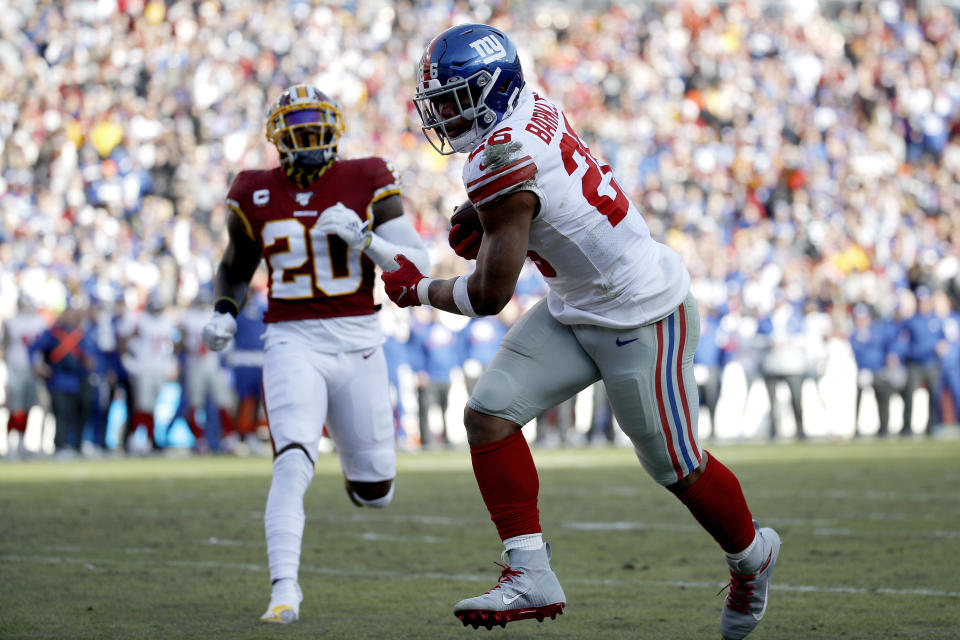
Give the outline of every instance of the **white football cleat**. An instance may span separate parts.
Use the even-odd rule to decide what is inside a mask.
[[[502,559],[509,557],[509,565],[501,564],[502,572],[497,584],[483,594],[460,601],[454,608],[454,614],[465,626],[472,625],[475,629],[481,626],[491,629],[495,624],[503,627],[510,621],[534,618],[541,622],[546,618],[554,619],[563,612],[565,605],[565,595],[555,574],[550,566],[551,551],[549,543],[545,543],[539,550],[524,550],[516,549],[503,553]]]
[[[299,606],[302,600],[302,592],[298,584],[291,579],[285,579],[277,582],[274,586],[269,605],[266,611],[260,618],[261,622],[281,624],[289,624],[297,621],[299,617]]]
[[[776,531],[770,528],[758,528],[755,520],[754,525],[757,532],[757,544],[750,555],[739,562],[727,559],[730,570],[731,579],[721,616],[721,633],[724,640],[739,640],[747,636],[757,625],[764,616],[767,605],[773,568],[777,561],[782,541]]]

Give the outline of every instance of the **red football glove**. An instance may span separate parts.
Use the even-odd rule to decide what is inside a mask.
[[[417,287],[425,277],[414,264],[401,253],[393,257],[399,266],[396,270],[382,273],[381,278],[385,286],[385,291],[391,300],[401,308],[415,306],[419,306],[421,303],[418,296]]]
[[[449,244],[456,254],[461,257],[470,260],[476,259],[479,251],[482,239],[482,233],[475,230],[470,230],[464,229],[458,224],[451,227],[448,237]]]

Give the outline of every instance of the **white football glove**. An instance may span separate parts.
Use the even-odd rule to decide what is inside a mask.
[[[320,215],[315,230],[320,233],[338,236],[352,248],[359,251],[366,249],[370,244],[372,232],[370,220],[362,220],[355,211],[338,202],[338,203],[324,210]]]
[[[237,325],[233,316],[228,313],[214,312],[213,316],[202,329],[202,338],[205,345],[216,352],[226,347],[237,331]]]

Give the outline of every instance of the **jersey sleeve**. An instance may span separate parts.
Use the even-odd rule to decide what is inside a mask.
[[[369,183],[373,191],[371,198],[371,205],[392,195],[401,195],[401,190],[399,184],[399,178],[391,164],[382,158],[376,157],[371,157],[365,164],[366,175]]]
[[[523,190],[530,190],[541,196],[537,183],[538,171],[536,157],[526,136],[514,129],[496,131],[470,158],[464,167],[463,178],[468,197],[475,207],[481,207],[512,193]]]
[[[228,192],[225,202],[230,211],[234,213],[240,218],[244,225],[244,227],[250,238],[256,241],[257,237],[252,227],[249,213],[251,210],[251,200],[253,193],[253,180],[250,171],[241,171],[235,178]]]

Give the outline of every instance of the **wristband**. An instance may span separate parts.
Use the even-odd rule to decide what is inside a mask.
[[[429,300],[429,285],[433,282],[432,278],[423,277],[417,284],[417,295],[418,299],[422,305],[432,306]]]
[[[216,299],[214,303],[214,310],[221,313],[228,313],[234,317],[238,316],[240,309],[238,303],[230,297],[224,296]]]
[[[453,299],[458,309],[462,315],[470,317],[479,317],[479,315],[474,309],[470,300],[467,284],[471,275],[461,275],[455,280],[453,288]]]

